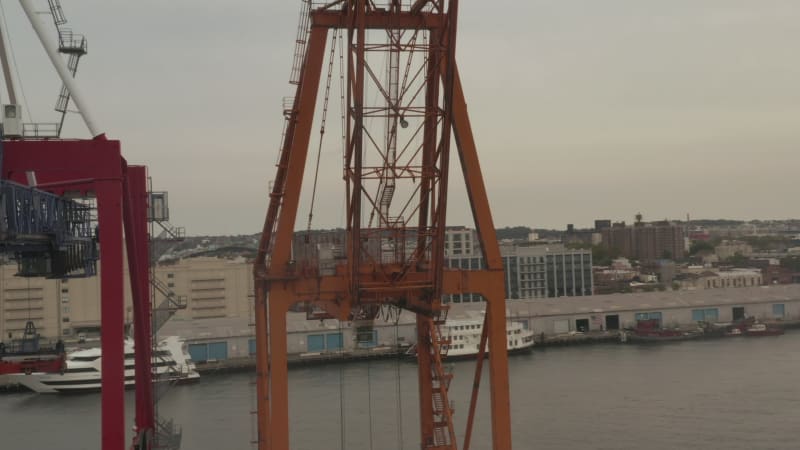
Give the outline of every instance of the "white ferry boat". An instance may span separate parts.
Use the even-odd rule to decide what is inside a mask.
[[[483,326],[483,317],[478,318],[456,319],[449,319],[441,327],[442,337],[450,340],[449,347],[444,349],[447,353],[447,359],[467,359],[477,357]],[[525,329],[524,325],[520,322],[508,321],[507,326],[507,349],[509,354],[526,352],[531,350],[534,345],[534,335],[533,330]],[[416,356],[416,344],[407,351],[408,356]]]
[[[477,357],[482,333],[483,317],[473,319],[462,319],[448,320],[442,327],[442,334],[444,338],[450,337],[450,344],[447,350],[447,359]],[[534,335],[533,330],[525,329],[521,322],[509,321],[506,326],[507,330],[507,349],[509,353],[519,353],[531,350],[534,345]]]
[[[75,393],[101,390],[101,348],[92,348],[68,353],[66,357],[66,368],[60,373],[35,372],[30,374],[19,374],[9,375],[7,381],[11,383],[17,383],[39,393]],[[158,381],[187,382],[195,381],[200,377],[191,360],[184,342],[179,337],[166,337],[160,341],[154,352],[152,360],[154,379]],[[125,343],[125,384],[127,388],[133,387],[135,382],[134,373],[134,350],[133,341],[128,339]]]

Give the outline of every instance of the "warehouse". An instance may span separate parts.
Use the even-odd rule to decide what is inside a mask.
[[[686,291],[674,291],[544,299],[517,300],[506,304],[509,320],[522,322],[525,327],[547,336],[551,336],[581,331],[611,331],[634,326],[639,319],[656,319],[665,327],[690,326],[700,321],[717,322],[729,322],[746,317],[754,317],[762,321],[794,322],[800,320],[800,285],[778,285],[772,286]],[[415,340],[415,325],[411,315],[402,315],[398,323],[376,320],[371,330],[356,332],[349,321],[340,324],[335,320],[306,320],[305,313],[289,313],[287,320],[289,353],[294,360],[306,359],[311,360],[324,356],[348,354],[354,357],[367,354],[377,354],[413,344]],[[247,317],[183,320],[175,318],[166,324],[161,335],[176,334],[186,339],[192,357],[199,363],[247,358],[255,352],[255,339]],[[483,303],[451,304],[449,318],[461,318],[481,314]]]

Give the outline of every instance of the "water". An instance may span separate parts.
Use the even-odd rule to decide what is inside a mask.
[[[514,447],[518,449],[547,449],[670,450],[683,449],[770,450],[798,448],[800,397],[800,332],[778,337],[687,342],[658,346],[610,345],[548,349],[510,358]],[[344,449],[418,449],[417,432],[416,366],[407,362],[385,361],[293,369],[289,372],[293,450],[340,449],[342,441],[341,411],[345,411]],[[253,387],[250,374],[206,376],[196,385],[175,387],[160,403],[160,412],[184,426],[183,449],[249,449],[252,435],[251,416]],[[99,449],[100,395],[64,396],[13,394],[0,396],[0,437],[3,448]],[[461,441],[475,362],[455,362],[451,398],[456,401],[456,425]],[[488,386],[484,380],[472,449],[489,447],[487,402]]]

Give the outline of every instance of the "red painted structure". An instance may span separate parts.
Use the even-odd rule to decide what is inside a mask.
[[[124,378],[124,294],[123,241],[126,246],[133,298],[134,332],[136,359],[136,408],[134,449],[149,449],[155,422],[151,374],[151,336],[150,331],[151,309],[149,294],[149,257],[147,227],[148,194],[146,187],[146,168],[142,166],[129,166],[121,154],[119,141],[107,140],[103,134],[91,140],[7,140],[3,142],[2,178],[26,184],[26,172],[35,171],[39,189],[61,195],[96,198],[100,249],[102,377],[102,450],[121,450],[125,449]]]
[[[51,354],[46,356],[38,355],[34,355],[26,357],[7,358],[0,358],[0,375],[9,374],[40,372],[57,373],[64,369],[65,363],[63,354]]]

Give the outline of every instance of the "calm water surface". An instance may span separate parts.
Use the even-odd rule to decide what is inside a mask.
[[[800,448],[800,333],[794,332],[779,337],[690,342],[658,346],[610,345],[537,350],[531,354],[512,357],[510,364],[514,445],[516,449],[562,449],[659,450],[692,449],[759,450]],[[405,362],[385,361],[290,369],[292,449],[419,449],[415,365]],[[183,450],[249,449],[252,436],[253,387],[251,374],[206,376],[196,385],[174,387],[159,404],[160,412],[183,426]],[[13,394],[0,396],[0,448],[99,449],[100,395],[64,396]],[[456,375],[450,390],[455,402],[458,434],[461,439],[475,362],[459,362],[452,365]],[[473,448],[488,448],[489,438],[486,405],[489,389],[483,389]],[[133,395],[129,392],[129,417],[131,421]]]

